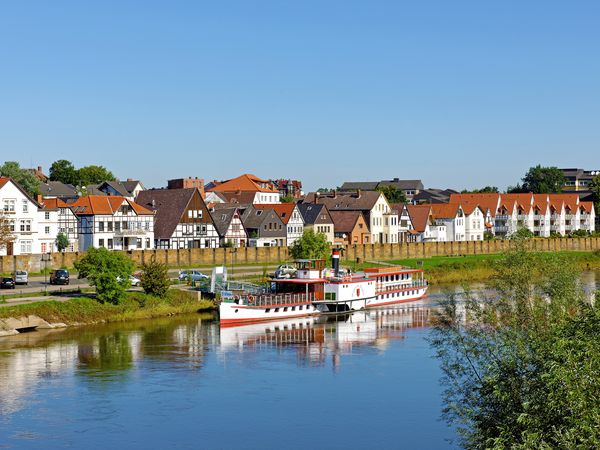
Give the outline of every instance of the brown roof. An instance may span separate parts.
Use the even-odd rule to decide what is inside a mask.
[[[253,206],[257,209],[272,209],[276,212],[283,222],[284,224],[288,224],[293,212],[296,207],[296,203],[283,203],[279,204],[257,204]]]
[[[110,196],[91,195],[87,196],[81,197],[69,205],[75,214],[80,215],[96,215],[100,214],[105,215],[113,215],[121,206],[125,202],[132,208],[137,215],[153,215],[153,212],[146,208],[121,196]]]
[[[235,192],[214,192],[216,194],[224,199],[226,203],[249,204],[253,204],[255,196],[255,192],[249,192],[237,191]]]
[[[67,208],[70,206],[62,200],[58,198],[50,198],[48,199],[43,199],[42,202],[43,209],[50,209]]]
[[[337,211],[333,210],[335,211],[330,211],[330,215],[333,221],[334,225],[334,229],[336,233],[351,233],[360,217],[363,216],[364,221],[364,217],[360,211]]]
[[[473,206],[479,206],[485,213],[489,210],[492,216],[495,216],[500,203],[500,194],[496,193],[466,193],[460,194],[451,194],[449,203],[460,203],[465,208],[469,208]]]
[[[277,191],[270,181],[259,178],[252,174],[244,174],[236,178],[217,184],[209,189],[207,190],[210,192],[234,192],[238,191],[251,192],[257,192],[278,193],[278,189]]]
[[[338,210],[363,211],[367,212],[372,209],[382,194],[380,191],[362,191],[359,193],[338,193],[318,195],[315,193],[311,193],[307,195],[304,201],[308,203],[325,204],[330,212]]]
[[[155,215],[154,234],[156,239],[170,239],[172,236],[195,192],[199,192],[198,188],[188,188],[184,189],[153,189],[142,191],[137,195],[136,202],[156,212]]]
[[[424,232],[428,223],[429,223],[431,212],[431,205],[407,205],[407,207],[411,220],[414,230],[420,232]]]

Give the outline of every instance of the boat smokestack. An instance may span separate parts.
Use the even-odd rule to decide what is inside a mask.
[[[340,248],[336,248],[332,250],[332,267],[334,272],[334,276],[339,276],[339,271],[340,263],[339,265],[340,257]]]

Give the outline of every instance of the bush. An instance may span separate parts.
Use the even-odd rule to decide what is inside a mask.
[[[170,286],[170,281],[166,264],[158,262],[153,258],[150,262],[141,264],[141,268],[142,272],[140,281],[145,293],[159,297],[164,297],[166,294]]]
[[[129,276],[133,273],[134,263],[125,254],[118,252],[112,252],[104,248],[90,248],[84,257],[74,263],[74,267],[78,270],[80,277],[87,278],[91,285],[96,287],[97,295],[97,299],[102,303],[108,302],[114,304],[119,304],[124,298],[127,290],[130,286]]]

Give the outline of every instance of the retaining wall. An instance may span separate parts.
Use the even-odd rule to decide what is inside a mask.
[[[353,245],[345,248],[343,259],[359,260],[383,260],[413,258],[425,258],[435,256],[454,256],[480,254],[491,254],[503,252],[509,248],[510,241],[502,240],[487,241],[441,242]],[[131,251],[126,253],[138,264],[154,257],[172,267],[208,265],[267,263],[276,263],[290,259],[287,247],[247,247],[235,249],[228,248],[208,249],[154,250]],[[81,254],[77,252],[51,254],[51,261],[44,262],[41,255],[0,256],[0,273],[12,272],[17,269],[39,272],[46,267],[50,269],[65,267],[71,268]],[[600,238],[596,237],[587,238],[531,239],[532,250],[549,252],[560,251],[591,251],[600,250]]]

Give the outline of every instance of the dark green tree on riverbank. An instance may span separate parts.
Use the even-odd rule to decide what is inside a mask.
[[[146,263],[146,262],[141,265],[142,274],[141,275],[141,285],[145,292],[147,294],[162,298],[166,295],[170,285],[170,280],[168,274],[168,269],[167,265],[159,262],[152,258],[152,260]]]
[[[476,297],[468,293],[463,296],[450,296],[443,304],[443,309],[437,316],[431,342],[442,365],[445,391],[445,418],[457,426],[463,447],[469,449],[596,448],[600,446],[600,366],[600,312],[585,299],[578,282],[578,271],[566,260],[559,257],[541,258],[527,250],[527,240],[513,242],[513,247],[497,265],[493,284],[496,294],[487,298]]]
[[[87,278],[91,285],[96,287],[97,294],[97,298],[101,303],[105,303],[119,304],[121,300],[125,297],[126,291],[131,285],[129,278],[133,271],[134,267],[133,261],[123,253],[119,252],[110,251],[105,248],[90,248],[82,258],[75,262],[74,266],[78,271],[80,277]]]
[[[297,239],[290,248],[290,255],[295,259],[325,259],[328,255],[330,248],[325,235],[321,233],[316,233],[312,230],[305,230],[301,238]]]
[[[542,167],[540,164],[534,167],[531,167],[522,179],[522,184],[518,184],[515,186],[510,186],[507,190],[508,193],[526,193],[530,192],[535,193],[559,193],[561,192],[566,180],[562,171],[556,167]]]

